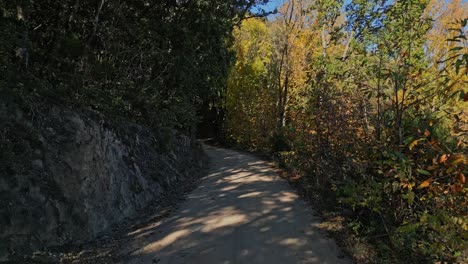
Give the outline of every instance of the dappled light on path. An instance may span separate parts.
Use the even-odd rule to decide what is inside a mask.
[[[313,212],[290,188],[285,181],[279,178],[267,163],[251,156],[228,150],[206,146],[207,152],[211,159],[211,171],[202,181],[200,185],[172,215],[160,223],[139,230],[129,234],[134,237],[129,263],[271,263],[348,263],[332,240],[328,238],[315,226],[319,221],[313,216]]]

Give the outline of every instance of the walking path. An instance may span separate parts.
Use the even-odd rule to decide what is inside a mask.
[[[268,264],[307,263],[351,263],[343,255],[335,243],[316,227],[319,223],[319,219],[313,216],[313,211],[305,202],[301,200],[284,180],[279,177],[267,163],[255,157],[230,150],[208,146],[204,146],[211,160],[209,174],[201,180],[200,186],[188,196],[187,200],[169,217],[159,222],[136,231],[132,235],[138,239],[132,247],[138,250],[133,251],[128,263],[135,264],[145,263],[172,264],[211,264],[264,263]]]

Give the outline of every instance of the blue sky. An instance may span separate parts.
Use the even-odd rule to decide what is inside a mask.
[[[263,7],[266,11],[273,11],[274,9],[279,7],[285,0],[270,0],[268,4]],[[461,2],[467,2],[468,0],[464,0]],[[448,1],[450,0],[446,0]],[[346,2],[348,2],[347,0]]]
[[[267,11],[273,11],[274,9],[279,7],[284,1],[285,0],[270,0],[267,5],[266,4],[263,8]]]
[[[278,8],[281,4],[285,2],[287,0],[269,0],[269,2],[265,5],[261,7],[266,11],[272,11],[276,8]],[[350,2],[350,0],[346,0],[345,3]],[[464,1],[468,1],[468,0],[466,0]]]

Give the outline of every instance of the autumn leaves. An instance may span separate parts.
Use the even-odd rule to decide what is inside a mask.
[[[468,120],[466,96],[468,79],[464,58],[468,56],[464,18],[468,16],[466,4],[459,1],[373,1],[355,0],[348,4],[341,1],[327,1],[287,0],[273,19],[247,19],[235,33],[234,49],[238,60],[231,70],[226,94],[227,136],[231,141],[251,149],[275,153],[285,164],[301,171],[315,188],[326,189],[333,185],[343,206],[353,206],[361,221],[366,221],[357,232],[371,236],[386,233],[388,248],[399,249],[403,261],[442,260],[455,261],[467,247],[468,231],[466,175],[468,170],[466,126]],[[382,231],[382,221],[388,228]]]

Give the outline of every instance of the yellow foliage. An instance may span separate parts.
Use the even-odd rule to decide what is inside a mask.
[[[461,163],[462,164],[467,164],[467,160],[466,160],[465,156],[460,154],[461,155],[456,155],[453,157],[453,161],[451,163],[452,166],[456,166]]]
[[[408,147],[410,149],[408,150],[412,150],[418,143],[418,140],[415,140],[411,142]]]

